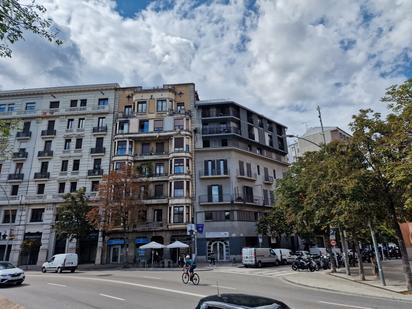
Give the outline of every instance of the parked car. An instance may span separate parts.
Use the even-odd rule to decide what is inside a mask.
[[[315,255],[326,255],[327,253],[327,249],[323,247],[313,247],[309,248],[309,250],[310,254]]]
[[[196,309],[236,309],[242,308],[243,309],[255,308],[286,309],[291,309],[287,305],[280,301],[270,298],[252,295],[240,294],[221,294],[219,295],[213,295],[205,297],[201,299],[196,307]]]
[[[286,264],[291,263],[295,260],[290,249],[280,248],[275,248],[273,250],[279,259],[281,264]]]
[[[43,263],[41,271],[44,273],[48,271],[52,271],[60,273],[65,270],[69,270],[74,273],[77,268],[78,264],[78,255],[74,253],[66,253],[64,254],[58,254],[51,257],[47,262]]]
[[[15,266],[9,262],[4,261],[0,261],[0,285],[6,285],[11,284],[20,285],[24,282],[25,278],[25,275],[23,270]]]
[[[245,267],[254,266],[261,267],[264,265],[279,265],[281,261],[279,257],[276,254],[273,249],[269,248],[242,248],[242,263]]]

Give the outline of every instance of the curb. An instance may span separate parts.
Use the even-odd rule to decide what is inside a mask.
[[[387,300],[388,299],[397,300],[405,302],[405,301],[409,303],[412,299],[412,298],[405,298],[395,297],[397,296],[391,297],[377,296],[358,293],[346,292],[337,291],[332,289],[324,288],[317,287],[305,284],[299,283],[294,282],[288,279],[285,276],[280,279],[292,285],[298,286],[310,289],[314,289],[316,290],[339,294],[342,295],[347,295],[361,297],[367,297],[372,298],[383,299]]]

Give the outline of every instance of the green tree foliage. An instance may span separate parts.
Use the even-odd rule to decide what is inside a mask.
[[[58,236],[64,236],[70,239],[77,239],[77,252],[79,248],[79,240],[87,236],[94,229],[87,219],[87,215],[92,209],[86,196],[83,188],[75,192],[66,194],[64,197],[64,201],[61,206],[57,210],[58,219],[55,225],[55,229]]]
[[[0,0],[0,57],[11,57],[12,53],[10,45],[20,40],[24,39],[24,35],[26,31],[31,32],[59,45],[62,44],[62,40],[57,39],[57,30],[53,29],[51,19],[42,17],[46,11],[46,7],[35,3],[35,0],[33,0],[27,4],[22,4],[23,1],[15,0]]]

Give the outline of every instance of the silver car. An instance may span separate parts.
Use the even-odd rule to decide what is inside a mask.
[[[5,261],[1,262],[0,263],[0,285],[8,285],[10,284],[21,285],[25,279],[25,275],[23,270],[19,268],[18,268],[9,262],[3,262]]]

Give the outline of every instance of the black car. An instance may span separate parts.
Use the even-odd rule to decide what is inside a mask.
[[[213,295],[202,298],[197,305],[196,309],[247,309],[252,308],[259,309],[257,308],[272,309],[291,309],[287,305],[280,301],[273,299],[265,297],[243,294],[222,294],[218,295]]]

